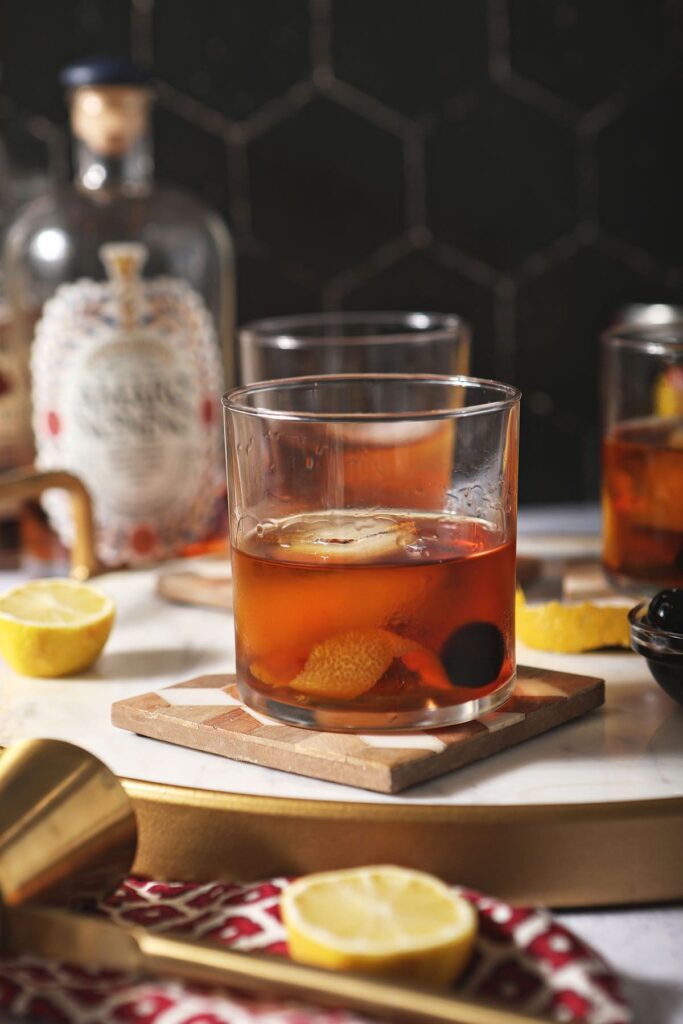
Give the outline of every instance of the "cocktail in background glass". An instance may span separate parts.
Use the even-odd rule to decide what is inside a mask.
[[[471,333],[467,322],[453,313],[358,312],[320,313],[262,319],[243,326],[239,333],[240,376],[244,385],[272,379],[324,375],[382,373],[462,375],[469,371]],[[451,433],[447,424],[436,422],[377,428],[370,422],[347,438],[344,450],[344,478],[347,498],[354,501],[362,494],[364,481],[371,476],[377,483],[376,500],[391,507],[408,487],[412,488],[415,507],[430,507],[448,484]],[[304,437],[295,427],[280,431],[281,443],[290,445],[292,459],[307,457],[299,449]],[[313,479],[309,473],[301,473],[301,486],[308,486]]]
[[[463,377],[388,375],[345,375],[265,382],[236,390],[224,398],[226,429],[238,684],[247,705],[297,725],[338,730],[425,728],[469,720],[505,702],[514,685],[514,604],[519,392],[505,385]],[[398,472],[404,443],[431,435],[438,436],[442,452],[437,473],[427,477]],[[358,472],[370,450],[386,452],[370,472]]]
[[[603,336],[603,381],[605,421],[603,443],[603,565],[610,580],[619,587],[636,592],[683,585],[683,324],[654,327],[619,328]]]
[[[468,324],[457,315],[419,312],[382,312],[368,311],[306,314],[263,319],[246,324],[239,331],[240,380],[244,385],[266,380],[313,375],[384,373],[459,375],[468,374],[471,333]]]

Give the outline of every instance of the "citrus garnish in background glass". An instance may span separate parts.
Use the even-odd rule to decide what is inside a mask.
[[[661,417],[671,417],[683,415],[683,366],[672,366],[661,374],[655,384],[655,407],[657,414]]]
[[[101,652],[110,634],[115,614],[115,606],[111,599],[91,586],[66,579],[47,579],[31,581],[11,589],[0,597],[0,652],[12,668],[23,676],[56,677],[78,673],[93,664]]]
[[[456,980],[468,965],[477,932],[477,913],[470,903],[438,879],[426,873],[393,866],[373,866],[326,872],[306,876],[289,885],[281,897],[281,912],[287,933],[290,956],[298,961],[331,969],[355,971],[400,978],[424,984],[445,986]]]

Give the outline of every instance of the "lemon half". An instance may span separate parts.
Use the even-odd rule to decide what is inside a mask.
[[[114,619],[115,607],[111,599],[91,586],[65,579],[33,580],[16,587],[0,596],[0,651],[11,667],[20,674],[41,677],[54,677],[74,674],[89,667],[99,656],[110,634]]]
[[[286,888],[281,899],[282,918],[287,931],[290,955],[297,961],[331,969],[348,970],[400,978],[430,985],[448,986],[462,973],[470,958],[477,931],[477,912],[470,903],[436,878],[426,873],[392,866],[375,866],[320,873],[303,877]]]

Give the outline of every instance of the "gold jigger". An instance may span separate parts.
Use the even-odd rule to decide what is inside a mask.
[[[12,746],[0,758],[0,895],[5,906],[17,906],[29,901],[80,904],[101,898],[114,890],[131,869],[135,854],[137,838],[136,818],[129,798],[113,773],[95,757],[79,747],[58,740],[28,740]]]
[[[3,901],[0,929],[3,951],[63,958],[83,966],[175,977],[208,985],[232,986],[256,994],[305,1000],[336,1008],[346,1007],[405,1024],[533,1024],[541,1019],[445,993],[413,988],[374,978],[327,971],[274,957],[234,951],[206,941],[192,941],[135,927],[127,929],[98,916],[88,916],[41,905],[37,901],[84,901],[109,894],[131,870],[136,846],[136,819],[129,800],[117,778],[95,757],[68,743],[52,740],[27,740],[11,747],[0,757],[0,895]]]

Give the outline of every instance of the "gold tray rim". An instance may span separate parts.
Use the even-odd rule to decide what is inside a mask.
[[[136,871],[148,877],[205,881],[294,875],[370,863],[401,863],[515,902],[562,907],[588,907],[683,901],[683,797],[557,805],[418,805],[401,802],[311,800],[207,790],[128,779],[122,779],[137,811],[141,829]]]
[[[563,907],[596,907],[683,901],[683,797],[563,804],[458,805],[405,803],[399,795],[388,802],[315,800],[199,789],[118,776],[135,806],[140,838],[133,872],[151,878],[202,882],[258,879],[368,863],[402,863],[514,902]]]
[[[392,794],[386,802],[375,801],[331,800],[260,795],[191,787],[134,778],[114,772],[132,800],[202,810],[256,815],[266,817],[318,818],[322,820],[391,821],[422,823],[448,823],[455,819],[465,824],[503,824],[509,821],[535,823],[569,821],[640,820],[644,817],[683,817],[683,796],[613,801],[528,804],[422,804],[403,801],[401,794]],[[8,748],[0,744],[0,755]]]
[[[205,810],[223,811],[272,817],[318,818],[322,820],[344,819],[422,823],[447,823],[456,818],[466,824],[501,824],[509,820],[533,822],[612,820],[640,820],[644,816],[683,816],[683,796],[614,801],[530,804],[423,804],[403,802],[399,793],[386,802],[342,800],[338,801],[238,793],[229,791],[196,788],[119,776],[132,799]]]
[[[393,795],[390,801],[341,801],[269,796],[181,786],[117,775],[131,799],[201,810],[221,811],[272,817],[319,818],[325,820],[343,819],[424,823],[447,823],[455,818],[467,824],[501,824],[509,820],[533,822],[599,820],[631,820],[654,816],[661,817],[683,816],[683,796],[614,801],[530,804],[453,805],[447,804],[422,804],[402,802],[400,794]],[[8,748],[0,745],[0,755]]]

